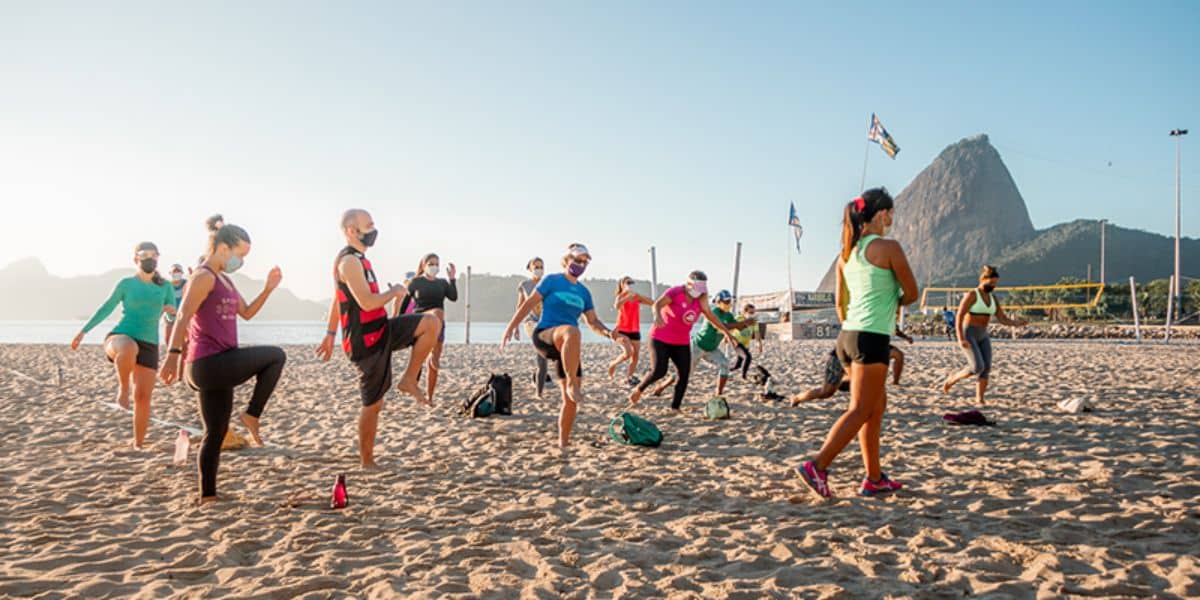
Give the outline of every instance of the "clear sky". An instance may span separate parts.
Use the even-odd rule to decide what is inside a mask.
[[[820,4],[699,2],[341,2],[67,3],[0,0],[0,200],[7,225],[0,239],[0,264],[36,255],[57,275],[94,273],[128,263],[135,241],[157,241],[168,262],[192,260],[203,248],[203,218],[216,211],[248,229],[255,242],[245,272],[260,277],[274,263],[284,267],[285,285],[306,298],[328,298],[332,258],[342,243],[337,222],[342,209],[361,206],[373,211],[381,233],[373,257],[383,280],[398,280],[426,250],[480,272],[516,273],[531,254],[558,258],[568,241],[586,242],[595,254],[591,275],[648,277],[648,246],[658,246],[660,279],[679,282],[694,267],[708,270],[716,288],[731,285],[734,242],[744,241],[743,292],[786,288],[787,204],[794,200],[807,233],[793,267],[797,290],[815,287],[835,250],[841,206],[858,192],[869,114],[877,112],[903,150],[894,162],[872,146],[867,182],[898,192],[946,146],[966,136],[987,132],[1010,168],[1038,228],[1077,218],[1107,218],[1122,226],[1173,234],[1175,146],[1167,131],[1190,126],[1184,145],[1184,235],[1200,235],[1200,2],[1064,2]]]

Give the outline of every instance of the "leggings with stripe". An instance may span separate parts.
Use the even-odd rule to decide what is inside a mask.
[[[187,384],[199,392],[199,412],[204,425],[204,434],[198,458],[201,483],[201,496],[206,497],[216,496],[216,482],[222,443],[229,427],[233,405],[234,388],[252,378],[257,379],[245,413],[256,418],[260,417],[281,376],[286,356],[281,348],[270,346],[257,346],[230,350],[199,359],[187,364],[185,374]]]

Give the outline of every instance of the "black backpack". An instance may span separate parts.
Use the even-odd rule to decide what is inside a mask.
[[[511,415],[512,389],[511,377],[506,374],[497,375],[492,374],[487,382],[462,405],[460,413],[463,417],[478,418],[486,417],[492,414]]]

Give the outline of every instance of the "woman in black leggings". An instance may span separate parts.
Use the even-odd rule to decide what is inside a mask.
[[[679,411],[688,385],[692,362],[691,356],[692,348],[690,333],[693,325],[702,316],[707,319],[732,343],[732,338],[729,330],[713,313],[707,300],[707,275],[700,271],[692,271],[686,284],[670,288],[658,298],[654,305],[654,324],[651,331],[652,374],[634,388],[629,397],[630,403],[635,405],[639,402],[644,391],[667,375],[669,363],[674,364],[678,373],[678,378],[675,383],[671,409]],[[668,384],[668,379],[654,391],[656,395]]]
[[[279,267],[270,270],[264,290],[250,304],[244,301],[227,275],[237,270],[250,250],[250,240],[246,231],[235,225],[224,225],[219,216],[209,218],[210,242],[207,258],[194,275],[187,289],[170,342],[168,358],[160,372],[161,381],[169,385],[179,378],[181,350],[186,334],[189,348],[184,375],[190,387],[199,392],[199,411],[205,428],[199,456],[200,503],[216,501],[216,483],[221,446],[230,425],[234,388],[252,378],[256,379],[251,399],[241,419],[255,444],[262,445],[258,424],[266,404],[280,378],[286,358],[282,349],[270,346],[238,348],[237,318],[250,319],[257,314],[282,279]]]

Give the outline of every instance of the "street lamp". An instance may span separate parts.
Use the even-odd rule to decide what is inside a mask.
[[[1175,303],[1175,310],[1177,314],[1181,311],[1180,303],[1181,299],[1180,240],[1181,238],[1180,185],[1181,147],[1182,136],[1188,133],[1188,129],[1176,129],[1171,131],[1169,135],[1177,138],[1176,200],[1174,266],[1174,289],[1169,291],[1174,295]],[[1167,315],[1168,320],[1172,319],[1173,315]]]

